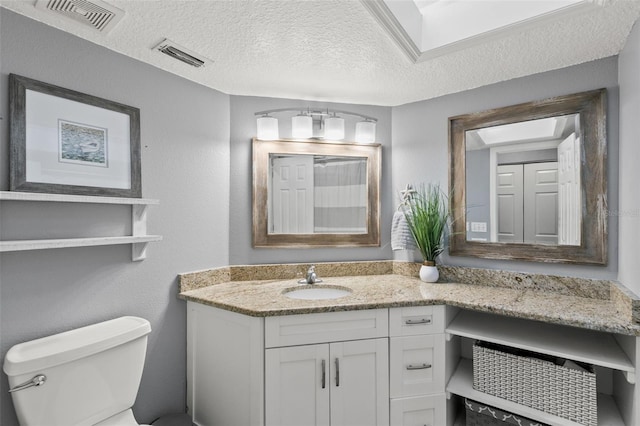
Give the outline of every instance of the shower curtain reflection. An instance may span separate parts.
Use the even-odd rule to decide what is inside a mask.
[[[367,158],[353,158],[326,156],[315,156],[314,161],[314,233],[366,233],[367,195],[366,181],[367,177]]]

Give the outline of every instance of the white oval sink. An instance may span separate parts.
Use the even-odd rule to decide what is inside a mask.
[[[321,286],[307,285],[307,286],[288,289],[283,292],[284,296],[292,299],[309,300],[337,299],[351,294],[351,289],[344,287],[340,287],[334,286],[330,287],[326,286]]]

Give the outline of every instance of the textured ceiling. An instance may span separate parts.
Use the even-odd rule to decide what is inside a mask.
[[[359,0],[145,0],[107,0],[127,14],[108,34],[100,33],[77,22],[34,8],[35,0],[2,0],[0,5],[118,52],[228,94],[303,99],[392,106],[435,97],[518,77],[616,55],[621,50],[633,24],[640,15],[640,0],[614,0],[594,11],[511,34],[507,37],[420,63],[411,63]],[[193,68],[151,49],[166,37],[214,61],[201,69]]]

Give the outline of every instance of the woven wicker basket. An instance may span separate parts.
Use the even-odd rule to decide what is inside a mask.
[[[597,402],[596,377],[592,366],[590,373],[561,366],[549,361],[533,357],[513,354],[492,348],[481,342],[476,342],[473,347],[473,386],[476,390],[564,418],[586,426],[597,426]]]
[[[465,426],[549,426],[549,425],[501,410],[497,408],[483,404],[465,398],[465,411],[466,417]]]

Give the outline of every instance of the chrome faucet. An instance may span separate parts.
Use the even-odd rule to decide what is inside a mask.
[[[299,283],[313,284],[322,282],[322,280],[317,277],[317,273],[315,271],[315,265],[310,265],[308,269],[306,274],[306,278],[299,281]]]

